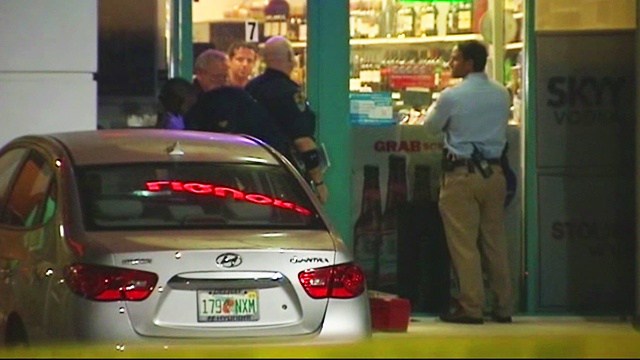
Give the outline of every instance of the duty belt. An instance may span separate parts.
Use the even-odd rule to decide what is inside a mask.
[[[462,166],[466,166],[469,172],[472,173],[476,171],[474,161],[470,159],[458,159],[454,161],[446,160],[445,158],[443,165],[443,170],[446,172],[453,171],[457,168]],[[488,163],[496,165],[501,164],[501,159],[486,159]]]
[[[471,159],[459,159],[454,161],[450,161],[450,163],[452,167],[466,166],[473,166],[473,163]],[[486,159],[489,164],[500,164],[500,159]]]

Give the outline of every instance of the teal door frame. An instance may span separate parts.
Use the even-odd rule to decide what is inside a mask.
[[[524,102],[525,106],[523,131],[522,136],[523,142],[522,147],[523,183],[523,241],[525,254],[523,254],[522,287],[523,294],[519,297],[525,302],[520,304],[519,308],[527,313],[537,313],[539,309],[539,269],[540,265],[538,257],[539,241],[538,196],[537,167],[537,144],[536,125],[537,121],[536,108],[537,94],[535,86],[536,82],[536,58],[535,13],[535,0],[525,0],[525,51]]]
[[[188,80],[192,79],[193,71],[193,37],[192,33],[193,29],[192,10],[192,0],[164,0],[170,3],[169,15],[171,28],[170,35],[170,39],[169,64],[169,77],[181,77]]]
[[[324,177],[330,192],[328,201],[325,205],[325,209],[335,227],[349,248],[352,243],[352,228],[351,215],[352,197],[351,190],[352,160],[351,137],[349,118],[349,55],[350,51],[349,40],[349,0],[307,0],[308,39],[307,44],[307,89],[309,101],[317,116],[317,140],[324,144],[329,154],[331,165]]]

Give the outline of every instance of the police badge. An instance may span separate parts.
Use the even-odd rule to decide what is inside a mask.
[[[297,91],[294,95],[294,100],[298,108],[301,112],[305,112],[307,105],[307,100],[302,91]]]

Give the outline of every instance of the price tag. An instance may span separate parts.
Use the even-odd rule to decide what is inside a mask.
[[[245,41],[250,42],[259,42],[259,25],[258,21],[254,20],[249,20],[245,21]]]

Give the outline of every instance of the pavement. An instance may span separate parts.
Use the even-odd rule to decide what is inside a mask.
[[[434,316],[412,315],[405,331],[375,331],[371,339],[355,343],[289,345],[287,342],[278,344],[242,344],[214,345],[204,341],[195,346],[167,346],[161,349],[108,344],[98,344],[91,346],[76,344],[65,346],[49,346],[26,349],[0,349],[0,358],[183,358],[342,358],[489,358],[636,358],[640,358],[640,330],[634,327],[630,319],[603,317],[557,316],[513,316],[513,323],[503,324],[488,321],[480,325],[473,325],[444,323]]]
[[[635,328],[630,319],[611,317],[557,316],[513,316],[513,323],[503,324],[486,321],[481,325],[444,323],[436,317],[422,316],[412,316],[406,332],[374,332],[374,339],[381,341],[395,340],[398,344],[402,344],[405,357],[434,358],[495,358],[499,357],[520,358],[640,358],[640,329]],[[405,350],[412,342],[416,347],[412,353]],[[387,357],[396,357],[392,353]]]

